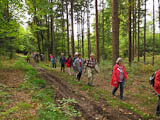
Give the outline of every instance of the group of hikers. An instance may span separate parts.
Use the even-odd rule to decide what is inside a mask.
[[[73,69],[75,78],[79,81],[80,81],[83,71],[85,72],[88,71],[88,85],[90,86],[94,86],[93,82],[95,73],[99,72],[97,65],[97,60],[96,62],[95,56],[92,52],[90,55],[90,58],[87,60],[82,58],[81,54],[80,54],[77,52],[76,52],[73,57],[70,55],[66,58],[64,55],[64,53],[61,53],[61,57],[60,57],[59,61],[61,65],[61,72],[65,72],[65,66],[67,66],[69,76],[70,75],[72,75],[71,70],[72,67]],[[50,58],[52,65],[53,68],[56,68],[56,64],[57,60],[54,54],[50,54]]]
[[[41,55],[39,52],[35,52],[31,53],[30,51],[29,53],[28,51],[26,60],[29,64],[31,61],[31,59],[32,57],[34,61],[38,63],[40,62],[38,61],[44,61],[45,56],[43,56],[45,55],[41,53]]]
[[[65,72],[65,66],[67,66],[69,76],[70,75],[74,75],[77,80],[80,81],[82,74],[82,73],[87,71],[88,77],[88,86],[94,86],[93,82],[95,74],[100,72],[99,68],[98,67],[97,62],[93,53],[90,54],[90,58],[87,60],[82,58],[81,54],[80,54],[76,52],[73,57],[70,55],[66,58],[63,52],[61,55],[59,61],[61,65],[61,72]],[[112,91],[113,98],[114,96],[115,98],[115,94],[119,87],[120,87],[120,99],[123,100],[124,100],[123,94],[124,92],[124,84],[128,78],[127,74],[125,70],[125,66],[124,66],[122,58],[117,58],[116,63],[116,64],[113,68],[112,74],[112,78],[110,84],[114,87]],[[154,88],[154,90],[158,96],[158,101],[156,109],[156,115],[160,115],[160,70],[158,70],[152,75],[151,80],[150,79],[152,85]],[[52,64],[53,69],[55,69],[56,68],[57,60],[54,54],[50,54],[50,60]],[[35,61],[38,62],[38,56],[40,56],[39,54],[38,53],[34,53],[33,56],[32,56]],[[73,67],[74,74],[72,74],[71,70]],[[29,58],[28,56],[27,59]]]

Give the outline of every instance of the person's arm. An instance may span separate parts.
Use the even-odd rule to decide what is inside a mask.
[[[123,66],[124,68],[123,67],[124,71],[124,80],[127,80],[128,78],[127,72],[125,70],[125,66]]]
[[[112,77],[114,84],[117,84],[118,80],[117,81],[116,69],[118,68],[114,67],[113,70]]]

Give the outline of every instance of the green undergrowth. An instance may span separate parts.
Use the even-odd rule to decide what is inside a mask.
[[[31,102],[32,103],[28,103],[24,101],[21,101],[14,105],[15,106],[9,107],[10,102],[11,103],[15,101],[12,100],[12,95],[10,91],[14,90],[13,89],[5,85],[0,83],[0,102],[4,104],[0,104],[0,119],[14,119],[19,120],[19,118],[15,115],[23,111],[26,111],[22,114],[22,112],[20,116],[24,116],[24,119],[29,120],[69,120],[73,117],[75,117],[80,116],[80,112],[76,111],[72,105],[72,104],[77,102],[73,99],[65,99],[59,100],[58,104],[54,98],[54,91],[52,87],[48,85],[46,85],[46,81],[45,80],[38,77],[38,73],[31,65],[27,64],[23,57],[18,57],[18,59],[13,61],[7,60],[2,64],[1,69],[11,69],[24,71],[25,74],[23,82],[19,84],[18,88],[15,88],[16,92],[23,92],[23,91],[30,96]],[[26,112],[31,110],[32,109],[36,110],[36,116],[30,116],[32,115]]]

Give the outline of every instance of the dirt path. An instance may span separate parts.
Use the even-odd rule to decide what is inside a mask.
[[[109,106],[102,100],[100,100],[97,102],[92,98],[86,94],[80,92],[75,88],[74,87],[69,85],[65,80],[61,79],[57,76],[55,74],[51,74],[51,73],[39,67],[34,64],[32,64],[34,68],[35,68],[39,71],[39,75],[46,80],[48,84],[50,84],[54,85],[54,89],[56,90],[56,97],[57,99],[66,98],[72,98],[76,100],[77,102],[77,104],[75,104],[75,108],[81,112],[82,113],[82,117],[75,119],[84,120],[140,120],[143,119],[139,116],[133,113],[128,113],[125,111],[115,110]]]

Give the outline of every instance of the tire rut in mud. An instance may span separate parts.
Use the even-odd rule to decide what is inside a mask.
[[[98,103],[90,99],[89,99],[83,95],[82,95],[78,93],[78,94],[63,80],[59,78],[55,75],[48,72],[48,71],[41,69],[43,68],[37,67],[38,66],[32,64],[32,66],[36,68],[40,73],[40,76],[44,78],[47,82],[49,84],[55,85],[54,86],[55,91],[56,89],[56,97],[60,99],[63,98],[72,98],[76,100],[77,102],[78,103],[74,104],[75,108],[81,112],[82,114],[82,118],[78,118],[75,120],[82,120],[80,119],[91,120],[131,120],[135,119],[137,120],[141,119],[141,117],[133,114],[131,115],[126,115],[119,111],[113,110],[110,109],[112,108],[104,103],[102,107],[102,104],[98,104]]]

